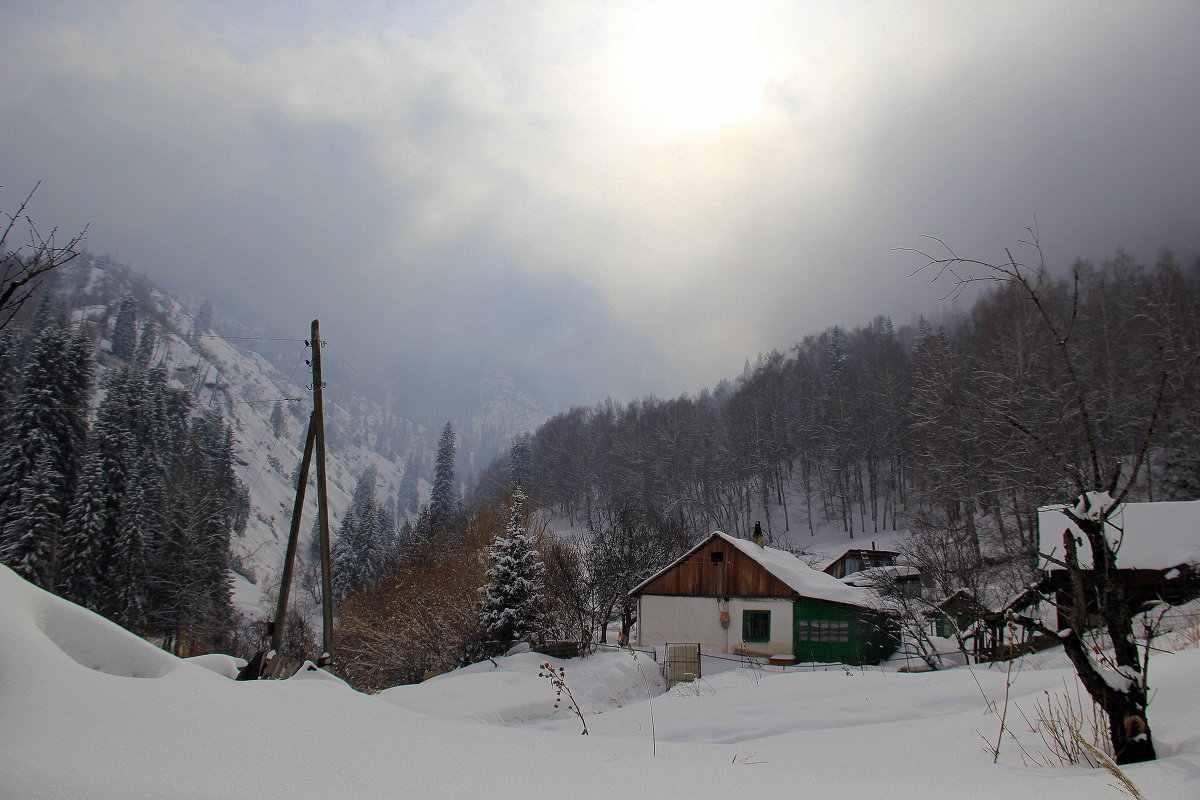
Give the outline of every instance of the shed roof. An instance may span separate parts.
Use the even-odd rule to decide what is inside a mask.
[[[748,540],[735,537],[717,531],[683,555],[645,580],[632,590],[629,594],[637,594],[648,584],[686,560],[714,538],[719,538],[735,548],[801,596],[843,604],[871,608],[877,605],[877,600],[872,593],[846,585],[840,580],[811,567],[792,553],[774,548],[760,546]]]
[[[1190,562],[1200,562],[1200,500],[1179,502],[1128,503],[1112,517],[1107,533],[1117,552],[1117,567],[1127,569],[1166,569]],[[1062,537],[1064,529],[1079,530],[1062,512],[1064,504],[1039,508],[1039,551],[1062,559],[1064,547]],[[1090,562],[1090,553],[1085,545],[1079,552],[1081,564],[1087,566]],[[1043,560],[1042,568],[1054,568]]]
[[[900,555],[899,551],[872,548],[849,548],[836,557],[830,558],[827,556],[818,561],[814,562],[813,566],[825,572],[829,572],[839,563],[853,556],[861,557],[873,555],[884,555],[893,557],[897,557]]]
[[[921,574],[918,569],[909,565],[889,565],[881,567],[870,567],[848,575],[840,580],[847,585],[868,588],[873,588],[879,584],[890,581],[919,580]]]

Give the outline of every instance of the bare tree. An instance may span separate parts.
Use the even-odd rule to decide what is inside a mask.
[[[29,193],[13,213],[0,212],[0,330],[8,325],[41,284],[47,274],[69,262],[78,255],[77,247],[85,236],[86,228],[63,243],[56,242],[57,228],[52,229],[48,234],[42,234],[27,211],[34,194],[40,186],[40,181]]]
[[[930,237],[939,249],[935,253],[913,250],[926,261],[916,270],[934,272],[934,280],[950,278],[953,296],[975,282],[991,282],[1028,305],[1039,324],[1047,345],[1037,355],[1049,360],[1056,370],[1058,391],[1048,400],[1059,408],[1051,421],[1045,414],[1032,413],[1008,396],[997,393],[982,374],[975,389],[949,402],[985,417],[1019,435],[1057,471],[1076,499],[1064,505],[1063,555],[1049,559],[1067,571],[1066,630],[1055,632],[1033,618],[1022,622],[1041,633],[1059,637],[1084,687],[1108,715],[1110,739],[1119,764],[1152,760],[1156,757],[1146,713],[1149,697],[1145,660],[1134,634],[1134,614],[1117,567],[1117,548],[1109,533],[1112,518],[1134,487],[1146,460],[1163,405],[1170,376],[1166,359],[1160,359],[1156,377],[1141,395],[1113,403],[1093,386],[1096,370],[1088,356],[1089,342],[1080,336],[1081,272],[1077,264],[1068,287],[1048,277],[1036,229],[1030,228],[1023,244],[1036,256],[1033,265],[1018,261],[1008,249],[1005,260],[995,263],[960,256],[942,240]],[[1093,606],[1113,649],[1111,658],[1097,658],[1086,638]],[[1121,407],[1122,441],[1117,445],[1104,439],[1115,431],[1113,420],[1105,417],[1104,407]],[[1127,468],[1116,453],[1134,457],[1132,466]],[[1083,535],[1078,539],[1068,521]]]

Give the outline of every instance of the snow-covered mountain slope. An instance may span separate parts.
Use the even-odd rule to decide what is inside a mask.
[[[293,476],[298,467],[311,408],[310,349],[303,339],[271,342],[276,350],[291,347],[291,366],[287,374],[252,348],[258,337],[224,337],[196,320],[196,312],[153,286],[144,278],[106,260],[81,260],[60,278],[58,294],[78,324],[93,325],[100,333],[98,386],[102,388],[107,372],[123,364],[107,354],[115,299],[131,291],[139,302],[139,328],[152,322],[160,326],[157,344],[149,363],[166,365],[172,387],[190,391],[197,412],[219,412],[233,430],[237,475],[250,491],[251,514],[245,533],[233,541],[235,600],[243,611],[256,618],[265,606],[263,594],[276,586],[287,541],[294,497]],[[370,464],[378,470],[377,492],[381,502],[391,507],[403,473],[406,446],[421,447],[424,431],[386,411],[377,403],[332,385],[325,392],[327,464],[331,525],[335,531],[350,501],[357,476]],[[301,532],[302,553],[316,517],[315,470],[306,495]],[[278,403],[285,410],[282,436],[276,436],[270,416]],[[389,455],[383,455],[372,445],[386,433]]]

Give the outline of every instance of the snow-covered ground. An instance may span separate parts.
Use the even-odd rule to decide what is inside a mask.
[[[178,660],[106,621],[26,583],[0,566],[0,798],[263,798],[658,797],[785,796],[891,798],[1119,798],[1109,773],[1080,767],[1042,768],[1024,765],[1017,742],[1005,739],[997,766],[983,741],[995,740],[1000,721],[984,700],[1003,702],[1006,672],[981,667],[920,674],[852,669],[780,673],[734,668],[664,693],[650,659],[623,652],[602,653],[585,660],[556,661],[529,653],[487,662],[420,684],[366,696],[319,671],[281,682],[235,682],[229,676],[234,666],[225,656]],[[1146,798],[1200,798],[1200,649],[1155,655],[1150,667],[1156,694],[1150,711],[1161,760],[1125,769]],[[1042,692],[1060,690],[1070,673],[1054,653],[1020,664],[1010,695],[1009,724],[1028,751],[1040,746],[1015,709],[1031,714]],[[581,736],[579,719],[554,701],[553,686],[537,673],[544,660],[560,666],[586,717],[590,736]]]

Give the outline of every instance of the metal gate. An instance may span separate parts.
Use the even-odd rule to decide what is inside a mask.
[[[690,682],[701,677],[700,643],[666,643],[666,653],[665,668],[668,688],[682,682]]]

